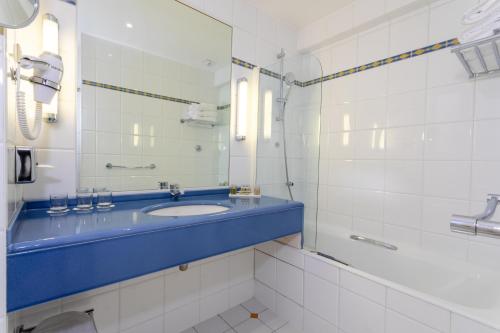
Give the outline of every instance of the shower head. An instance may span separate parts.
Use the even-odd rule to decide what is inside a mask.
[[[292,86],[295,82],[295,75],[291,72],[289,72],[285,74],[284,78],[283,78],[285,83],[289,86]]]

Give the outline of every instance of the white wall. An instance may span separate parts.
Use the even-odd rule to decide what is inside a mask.
[[[76,79],[76,11],[74,6],[58,0],[41,1],[40,13],[34,22],[26,28],[15,30],[8,30],[7,40],[9,53],[11,53],[15,43],[19,43],[24,54],[39,56],[41,49],[41,34],[42,16],[46,13],[52,13],[58,18],[60,26],[60,53],[64,63],[64,75],[61,83],[63,87],[59,95],[59,122],[55,124],[48,124],[43,122],[41,135],[36,141],[25,140],[18,129],[15,108],[15,83],[9,79],[8,120],[7,130],[10,146],[19,145],[32,145],[38,149],[38,163],[47,165],[51,165],[55,168],[37,168],[38,178],[37,183],[26,185],[9,185],[9,198],[17,198],[17,203],[21,198],[28,199],[47,197],[51,193],[74,193],[76,186],[76,134],[75,129]],[[26,101],[32,101],[30,95],[32,87],[28,84],[23,88],[27,93]],[[27,103],[29,110],[34,110],[34,103]],[[9,56],[8,61],[9,65],[13,66],[14,59]],[[13,167],[13,163],[9,163],[9,168]]]
[[[499,268],[500,241],[478,237],[467,237],[449,231],[449,220],[452,213],[476,214],[482,211],[487,194],[500,191],[498,146],[499,142],[500,115],[497,111],[500,81],[498,77],[470,80],[459,62],[448,48],[436,52],[325,82],[322,121],[318,234],[320,251],[328,252],[328,234],[338,228],[349,228],[353,232],[409,246],[414,246],[443,255]],[[315,51],[329,74],[458,36],[461,29],[460,20],[464,11],[478,1],[462,0],[436,2],[420,9],[392,19],[334,44]]]

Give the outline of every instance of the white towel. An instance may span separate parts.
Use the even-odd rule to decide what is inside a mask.
[[[33,333],[97,333],[96,327],[92,317],[88,314],[84,312],[79,312],[74,311],[70,312],[66,312],[46,319],[39,324],[33,331]]]
[[[492,16],[486,20],[462,32],[459,38],[460,43],[462,44],[478,40],[490,37],[497,34],[500,30],[500,9],[496,16]]]

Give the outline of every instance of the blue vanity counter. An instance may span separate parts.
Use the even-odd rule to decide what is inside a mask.
[[[109,211],[94,211],[90,213],[80,213],[72,211],[62,216],[48,216],[48,202],[27,202],[8,232],[7,278],[8,290],[8,312],[61,297],[139,276],[285,236],[301,232],[303,227],[303,204],[296,202],[268,197],[239,199],[229,198],[227,190],[189,192],[178,201],[173,201],[168,193],[122,196],[114,198],[115,207]],[[179,217],[162,217],[145,214],[151,209],[165,205],[204,204],[219,205],[230,208],[224,212],[206,215]]]

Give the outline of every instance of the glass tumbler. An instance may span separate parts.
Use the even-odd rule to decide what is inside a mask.
[[[93,200],[92,192],[87,188],[81,188],[77,190],[76,197],[76,206],[75,210],[85,211],[92,210],[93,208],[93,204],[92,200]]]
[[[68,194],[51,194],[50,197],[50,210],[47,212],[56,214],[59,213],[63,213],[68,211]]]
[[[95,188],[94,191],[97,195],[97,208],[101,209],[105,209],[113,207],[112,200],[112,192],[109,190],[105,188]]]

